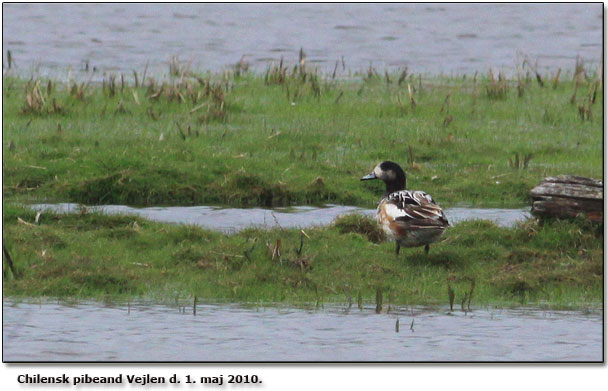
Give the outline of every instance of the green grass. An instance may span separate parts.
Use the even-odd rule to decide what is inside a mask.
[[[377,290],[382,291],[384,304],[445,305],[449,303],[448,286],[455,291],[455,308],[459,308],[475,280],[472,307],[492,305],[545,305],[556,307],[597,306],[602,300],[603,269],[602,228],[583,221],[548,221],[543,224],[531,220],[515,228],[502,228],[485,221],[464,222],[449,229],[443,242],[432,246],[428,257],[422,248],[403,249],[400,258],[395,257],[393,243],[379,242],[369,218],[354,216],[343,217],[330,227],[307,229],[304,237],[298,229],[274,230],[249,229],[231,236],[190,226],[153,223],[136,217],[93,214],[58,215],[44,214],[39,225],[27,225],[17,221],[34,222],[34,212],[20,207],[6,207],[4,213],[4,235],[16,269],[14,277],[5,267],[4,295],[14,297],[42,297],[114,299],[147,298],[162,301],[174,298],[198,297],[200,301],[217,300],[262,303],[282,302],[296,305],[306,303],[357,303],[359,296],[365,302],[374,302]],[[280,255],[271,256],[279,240]]]
[[[359,178],[384,159],[400,163],[408,174],[408,188],[426,190],[442,205],[519,206],[527,202],[529,189],[545,176],[563,174],[602,177],[602,83],[582,78],[573,101],[574,81],[562,80],[553,88],[548,82],[541,88],[534,80],[520,81],[524,93],[519,97],[515,81],[497,83],[484,78],[405,78],[400,85],[396,76],[389,83],[378,77],[338,81],[309,74],[274,69],[268,75],[206,76],[167,79],[165,83],[147,81],[145,87],[135,87],[106,79],[102,85],[70,85],[4,77],[3,103],[3,192],[5,199],[24,201],[66,201],[94,204],[167,205],[221,204],[240,205],[273,205],[333,203],[372,206],[382,191],[380,183],[359,183]],[[408,83],[412,89],[415,107],[408,96]],[[531,159],[525,168],[521,162],[530,153]],[[593,104],[593,88],[598,88]]]
[[[379,181],[359,182],[382,159],[401,163],[408,176],[408,188],[428,191],[443,206],[461,205],[519,207],[528,203],[528,191],[544,177],[561,173],[602,178],[602,130],[603,82],[578,74],[576,83],[569,78],[541,86],[534,80],[505,81],[488,78],[426,78],[389,76],[390,81],[373,75],[338,81],[299,69],[271,68],[266,75],[177,75],[162,82],[149,79],[137,87],[107,77],[102,84],[65,84],[44,80],[27,80],[3,76],[3,204],[4,237],[17,269],[14,276],[5,266],[4,295],[90,298],[151,297],[164,300],[175,296],[242,301],[291,303],[373,301],[380,290],[384,303],[448,304],[448,289],[454,289],[456,304],[463,302],[474,280],[473,305],[543,304],[555,306],[597,305],[602,299],[602,228],[579,221],[530,221],[512,230],[481,221],[457,224],[427,257],[421,248],[403,250],[404,257],[395,259],[393,244],[381,242],[373,222],[355,217],[341,218],[333,227],[308,229],[301,254],[296,253],[302,236],[298,230],[247,230],[231,236],[192,227],[160,224],[125,216],[44,214],[40,225],[19,224],[17,217],[32,223],[35,213],[18,204],[34,202],[74,202],[87,204],[184,205],[218,204],[242,206],[334,203],[373,207],[384,189]],[[282,257],[272,259],[269,249],[279,241]]]

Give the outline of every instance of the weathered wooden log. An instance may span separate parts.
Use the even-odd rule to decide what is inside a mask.
[[[581,214],[590,220],[596,222],[603,222],[603,181],[576,176],[560,175],[560,176],[544,178],[537,186],[532,189],[530,193],[532,198],[532,213],[538,216],[543,216],[565,218],[573,218]]]

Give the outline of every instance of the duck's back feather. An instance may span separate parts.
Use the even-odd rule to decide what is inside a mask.
[[[440,206],[436,204],[432,197],[428,194],[422,191],[417,191],[403,190],[389,194],[386,198],[387,208],[390,204],[390,209],[395,211],[393,218],[398,221],[423,223],[423,225],[429,225],[433,226],[440,225],[448,225],[447,219]]]
[[[393,237],[405,246],[416,246],[430,243],[438,239],[444,231],[449,225],[448,221],[440,206],[436,204],[430,195],[422,191],[401,190],[390,194],[386,196],[381,200],[378,210],[378,220],[388,235]]]

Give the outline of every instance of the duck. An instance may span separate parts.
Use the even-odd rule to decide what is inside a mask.
[[[430,249],[430,244],[438,241],[450,225],[443,211],[430,195],[423,191],[406,190],[406,174],[398,164],[391,161],[383,161],[377,165],[371,173],[362,177],[360,181],[380,179],[386,184],[386,190],[378,205],[376,219],[389,240],[395,241],[397,257],[401,247],[415,247],[424,246],[427,256]]]

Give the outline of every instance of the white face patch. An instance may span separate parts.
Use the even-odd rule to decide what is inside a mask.
[[[374,171],[374,175],[378,178],[383,178],[383,172],[380,167],[380,165],[379,165],[375,167]]]
[[[393,170],[385,171],[380,168],[381,164],[380,164],[376,166],[374,170],[374,175],[375,173],[376,177],[386,181],[391,181],[395,180],[396,176],[395,172]]]

